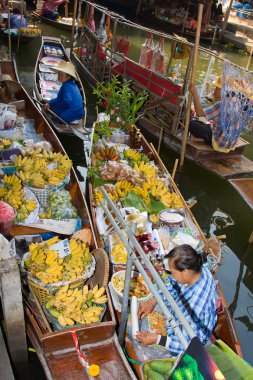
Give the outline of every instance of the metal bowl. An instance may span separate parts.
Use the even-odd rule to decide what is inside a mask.
[[[164,224],[170,227],[176,227],[181,226],[184,221],[186,216],[184,212],[181,210],[169,208],[159,212],[158,216],[160,221]],[[176,221],[175,214],[177,214],[181,216],[182,217],[177,219]],[[170,214],[173,215],[169,221],[169,218]]]

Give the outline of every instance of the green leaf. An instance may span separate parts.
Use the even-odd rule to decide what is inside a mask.
[[[138,195],[133,192],[129,192],[126,197],[122,198],[121,199],[121,203],[122,203],[124,207],[133,207],[137,208],[140,212],[147,211],[148,207],[148,206],[143,203],[142,199]]]

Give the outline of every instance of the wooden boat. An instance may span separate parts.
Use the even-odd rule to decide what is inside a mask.
[[[242,358],[242,353],[233,321],[231,317],[220,285],[218,285],[217,288],[220,300],[221,301],[220,310],[218,314],[218,320],[216,326],[214,330],[214,334],[215,338],[224,340],[223,341],[227,344]],[[175,192],[182,199],[185,210],[189,224],[189,226],[195,226],[204,240],[205,242],[205,237],[198,224],[190,209],[184,200],[177,186],[172,178],[169,179],[169,184],[171,191]],[[143,135],[141,137],[142,154],[143,152],[154,160],[155,164],[160,166],[166,173],[167,170],[153,146],[149,144]],[[97,239],[99,247],[103,247],[104,244],[98,230],[96,221],[95,204],[93,197],[93,192],[92,181],[89,177],[89,196],[90,202],[91,216],[93,221],[94,229]],[[126,345],[129,356],[136,359],[136,356],[134,352],[133,348],[129,342]],[[139,376],[140,374],[138,366],[134,366]]]
[[[48,380],[78,380],[81,378],[89,378],[84,368],[80,363],[73,338],[69,329],[56,332],[48,331],[48,323],[45,323],[45,317],[40,308],[35,311],[33,307],[26,305],[25,310],[26,313],[27,333],[37,353]],[[101,374],[100,379],[111,379],[111,376],[116,377],[120,374],[122,379],[135,379],[134,374],[125,359],[122,351],[118,343],[115,333],[115,329],[116,323],[109,296],[108,308],[102,322],[88,325],[82,325],[75,328],[76,334],[79,342],[80,348],[92,362],[96,362],[100,367]],[[82,192],[77,178],[74,169],[71,169],[70,180],[66,188],[70,192],[73,203],[77,210],[82,222],[82,228],[90,230],[91,240],[91,249],[94,249],[93,254],[96,260],[96,267],[94,275],[88,281],[94,285],[96,283],[106,286],[108,279],[108,260],[107,256],[103,250],[97,249],[97,244],[85,198]],[[34,104],[26,91],[18,82],[12,81],[2,81],[0,86],[5,86],[11,95],[15,97],[17,101],[24,101],[25,105],[25,109],[18,111],[18,116],[30,119],[33,118],[35,122],[35,126],[37,134],[42,134],[45,139],[51,143],[55,152],[65,153],[64,149],[50,125]],[[46,232],[43,228],[33,228],[26,225],[22,226],[18,225],[13,225],[11,232],[11,236],[16,236],[38,234]],[[38,308],[38,303],[35,296],[35,304]],[[66,234],[62,231],[63,236]]]
[[[50,19],[43,16],[42,16],[40,11],[38,10],[37,10],[33,12],[33,16],[34,16],[38,19],[47,24],[49,24],[57,28],[58,28],[71,31],[72,28],[72,21],[69,17],[69,20],[71,20],[71,23],[67,22],[66,23],[66,18],[62,17],[64,18],[60,17],[59,19],[55,20]],[[83,26],[79,25],[78,24],[78,29],[79,29]]]
[[[232,179],[228,181],[232,184],[232,185],[238,192],[249,206],[253,209],[253,178],[243,178],[241,179]]]
[[[35,67],[34,78],[34,94],[36,99],[40,102],[46,98],[43,95],[43,91],[40,86],[40,83],[42,74],[40,71],[41,59],[49,59],[48,62],[53,61],[52,64],[57,65],[57,62],[60,62],[61,59],[70,62],[69,58],[66,51],[59,38],[51,37],[47,37],[43,36],[41,46],[36,63]],[[84,116],[80,119],[78,125],[70,123],[69,126],[64,124],[60,124],[52,120],[49,113],[45,112],[44,111],[44,115],[50,123],[58,132],[63,133],[77,133],[84,134],[85,130],[86,120],[87,115],[86,102],[86,98],[84,89],[81,81],[79,76],[76,81],[82,97],[83,98]],[[54,48],[64,55],[52,56],[47,56],[45,52],[45,46],[49,46]],[[50,73],[50,64],[48,64],[44,70]],[[58,91],[53,90],[53,96],[51,97],[56,97]]]
[[[106,48],[105,51],[106,58],[99,57],[98,52],[99,43],[95,34],[84,24],[80,46],[74,52],[73,61],[76,65],[81,77],[94,87],[99,82],[108,80],[114,75],[120,75],[121,78],[125,78],[132,81],[134,90],[138,92],[144,90],[148,91],[149,95],[148,100],[141,110],[143,117],[139,120],[138,125],[146,132],[157,138],[162,143],[178,153],[181,153],[183,133],[185,122],[185,103],[181,99],[185,99],[188,80],[191,69],[194,45],[190,43],[184,42],[191,52],[187,64],[183,85],[175,84],[171,79],[155,73],[148,69],[141,66],[136,62],[116,52],[112,49]],[[240,136],[234,150],[226,154],[214,151],[211,147],[204,142],[187,141],[185,157],[200,166],[224,178],[230,178],[244,174],[253,172],[253,162],[241,154],[249,143]],[[154,35],[161,36],[167,39],[172,43],[183,43],[176,38],[158,32],[152,31]],[[115,17],[118,27],[121,22],[127,23],[127,20]],[[146,29],[135,24],[134,27],[129,21],[129,25],[137,29],[146,30]],[[200,48],[200,50],[211,55],[214,53],[206,49]],[[89,52],[89,60],[86,56],[87,51]],[[172,59],[171,57],[168,70],[169,71]],[[147,32],[152,32],[148,28]]]

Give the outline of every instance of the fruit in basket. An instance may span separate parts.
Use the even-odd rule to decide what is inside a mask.
[[[20,179],[14,174],[12,175],[4,175],[3,180],[3,187],[0,188],[0,199],[9,204],[16,210],[17,214],[15,220],[17,222],[23,222],[29,215],[32,212],[37,208],[37,201],[30,199],[25,199],[25,192]]]
[[[29,186],[38,188],[42,188],[46,185],[56,186],[62,183],[62,182],[66,177],[69,174],[72,164],[71,160],[65,155],[61,153],[50,152],[40,147],[35,150],[27,149],[22,151],[20,156],[15,157],[14,162],[18,173],[23,183]]]
[[[150,364],[149,363],[151,369],[162,374],[165,374],[172,369],[173,365],[173,363],[169,361],[161,360],[153,360],[155,361],[151,361]]]
[[[149,369],[146,371],[147,377],[147,379],[150,380],[164,380],[164,378],[161,374],[157,372],[152,370],[153,369]]]
[[[93,289],[89,289],[87,285],[79,288],[71,289],[70,290],[69,285],[65,285],[58,290],[45,305],[49,312],[58,319],[59,324],[62,326],[71,326],[77,323],[84,324],[98,322],[104,309],[105,308],[96,304],[103,304],[107,302],[107,298],[104,294],[105,290],[104,287],[99,288],[97,284]]]
[[[77,217],[77,212],[76,208],[72,205],[72,202],[71,197],[69,192],[65,190],[59,190],[61,191],[51,192],[49,195],[47,199],[47,207],[45,211],[38,215],[42,218],[50,218],[58,220],[68,219]]]

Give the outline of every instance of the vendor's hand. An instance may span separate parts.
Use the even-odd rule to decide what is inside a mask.
[[[195,84],[191,83],[190,82],[189,88],[189,92],[191,93],[193,97],[198,96],[198,94],[197,89]]]
[[[143,332],[139,332],[136,334],[136,338],[141,341],[143,345],[149,345],[156,344],[158,338],[158,334],[152,333],[145,331],[141,331]]]
[[[139,319],[144,319],[153,309],[156,304],[156,300],[152,297],[152,298],[145,302],[140,302],[140,305],[137,312],[137,315]]]
[[[50,105],[47,103],[43,105],[44,110],[49,110],[50,109]]]

